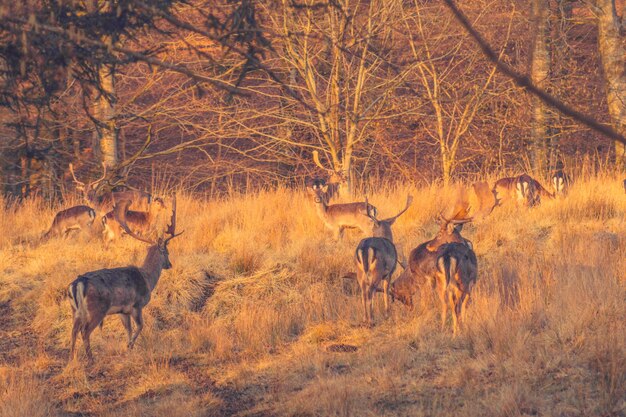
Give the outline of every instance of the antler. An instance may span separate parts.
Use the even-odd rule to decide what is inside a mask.
[[[101,178],[92,182],[89,183],[89,188],[94,189],[95,189],[96,185],[103,181],[106,177],[107,173],[107,166],[104,162],[102,163],[103,169],[103,174]]]
[[[69,169],[75,183],[79,184],[80,185],[84,186],[85,184],[84,182],[80,181],[76,178],[72,163],[69,164]]]
[[[117,203],[114,208],[114,215],[115,219],[129,236],[144,242],[154,245],[155,242],[137,235],[128,227],[126,219],[126,214],[128,207],[132,204],[132,200],[122,200]]]
[[[443,211],[441,211],[438,216],[439,220],[441,221],[445,224],[464,224],[472,221],[473,217],[462,219],[448,219],[443,216]],[[469,212],[469,207],[468,210]]]
[[[164,244],[166,244],[172,239],[177,236],[181,235],[184,231],[177,234],[175,233],[176,223],[176,194],[173,195],[172,208],[172,214],[171,221],[167,228],[166,233],[170,234],[170,238],[169,236],[166,240],[165,238]]]
[[[324,167],[321,163],[319,158],[319,154],[317,150],[314,150],[313,153],[313,159],[316,165],[322,169],[329,172],[333,172],[334,174],[334,170]]]
[[[393,222],[400,216],[405,212],[406,212],[412,203],[413,199],[413,198],[410,194],[409,196],[408,194],[406,203],[405,208],[396,215],[387,219],[383,220],[386,222]]]

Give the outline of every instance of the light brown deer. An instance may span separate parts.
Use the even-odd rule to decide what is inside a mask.
[[[540,201],[539,190],[537,187],[538,182],[525,173],[516,177],[508,177],[500,179],[494,184],[493,192],[499,206],[509,204],[521,204],[530,207],[535,205]]]
[[[374,224],[372,220],[368,215],[368,211],[376,217],[377,211],[375,207],[365,202],[358,202],[329,205],[326,200],[325,195],[329,186],[325,185],[318,188],[309,187],[309,193],[313,195],[318,215],[323,222],[325,226],[333,231],[335,239],[340,239],[343,235],[344,228],[358,228],[364,233],[368,235],[372,232]]]
[[[140,211],[128,210],[128,206],[131,204],[131,200],[123,200],[118,202],[112,211],[103,216],[101,220],[103,227],[103,236],[106,243],[109,243],[121,237],[126,232],[122,225],[117,219],[121,219],[123,223],[129,225],[135,233],[145,237],[149,236],[158,227],[161,216],[166,210],[164,201],[160,198],[155,198],[149,206],[147,212]]]
[[[81,231],[90,230],[96,217],[95,210],[88,206],[82,205],[78,205],[58,212],[55,216],[49,230],[42,236],[42,240],[45,240],[53,236],[66,236],[71,232],[75,230]]]
[[[97,212],[104,213],[109,211],[120,201],[132,201],[132,207],[134,210],[147,211],[152,201],[152,195],[144,191],[129,188],[125,190],[100,193],[100,189],[104,181],[107,177],[107,167],[103,162],[103,175],[99,179],[86,183],[78,180],[75,174],[73,164],[69,163],[70,172],[76,185],[76,189],[81,193],[85,202],[90,205],[96,208]],[[127,184],[122,186],[128,188]]]
[[[398,260],[397,252],[394,244],[391,228],[396,219],[408,209],[412,201],[412,197],[408,196],[405,208],[395,216],[384,220],[378,220],[368,209],[368,216],[373,221],[372,237],[361,240],[355,252],[355,262],[357,266],[357,279],[361,292],[362,303],[364,311],[364,320],[370,327],[373,323],[373,308],[372,301],[373,295],[382,281],[383,286],[385,313],[389,312],[389,284],[396,267]]]
[[[441,328],[444,329],[447,315],[448,308],[451,312],[453,323],[453,333],[457,334],[459,327],[459,322],[465,320],[465,314],[467,305],[469,301],[472,288],[475,284],[477,279],[477,259],[474,251],[465,244],[453,242],[442,245],[438,248],[436,261],[437,269],[435,286],[441,303]]]
[[[155,241],[136,235],[122,219],[118,220],[127,233],[136,239],[150,244],[147,254],[141,267],[131,266],[109,269],[103,269],[82,274],[69,285],[68,293],[73,315],[73,325],[71,336],[70,361],[75,357],[75,345],[77,334],[81,333],[87,357],[90,362],[94,361],[90,346],[90,335],[97,326],[101,324],[105,316],[115,314],[120,314],[121,320],[126,330],[128,339],[128,349],[132,348],[144,325],[142,310],[150,300],[151,294],[158,282],[163,269],[170,269],[172,265],[169,259],[168,245],[169,241],[183,232],[175,234],[176,220],[176,206],[174,197],[171,221],[167,231],[170,236],[165,239],[161,237]],[[132,333],[131,316],[136,325],[136,331]]]
[[[445,218],[466,218],[471,217],[475,220],[479,219],[483,219],[491,213],[496,205],[496,198],[492,189],[490,188],[488,182],[474,182],[470,187],[461,186],[456,189],[448,206],[444,211]]]

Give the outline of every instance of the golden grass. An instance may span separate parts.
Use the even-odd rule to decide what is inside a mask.
[[[107,317],[103,330],[96,330],[91,339],[97,363],[88,369],[80,362],[66,366],[71,316],[65,293],[67,286],[80,272],[142,262],[146,245],[126,238],[107,249],[98,238],[54,239],[39,245],[33,242],[48,228],[55,209],[35,199],[0,211],[0,344],[0,416],[97,415],[205,416],[210,415],[366,416],[373,415],[474,415],[497,416],[546,415],[625,415],[626,406],[626,200],[620,180],[600,176],[575,185],[568,197],[533,209],[498,208],[485,221],[465,227],[464,235],[473,241],[479,261],[479,280],[468,314],[468,322],[458,337],[438,329],[438,305],[433,301],[423,310],[411,312],[396,302],[388,319],[383,319],[381,301],[377,300],[374,329],[360,327],[362,314],[354,286],[340,277],[353,269],[353,251],[362,235],[353,230],[337,243],[320,223],[306,193],[281,189],[208,202],[179,195],[179,229],[186,232],[171,243],[172,270],[165,271],[144,312],[146,325],[134,351],[126,352],[124,333],[117,317]],[[415,196],[413,206],[393,226],[398,248],[404,255],[436,232],[435,216],[446,203],[447,191],[434,187],[416,190],[403,186],[368,196],[383,217],[397,213],[409,192]],[[79,360],[84,360],[79,340]]]

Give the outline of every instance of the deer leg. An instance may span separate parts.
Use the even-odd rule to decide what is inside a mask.
[[[388,317],[389,313],[389,279],[384,279],[383,281],[384,301],[385,311]]]
[[[129,342],[128,347],[130,349],[132,349],[137,338],[142,330],[143,326],[143,322],[142,311],[141,309],[136,308],[134,309],[133,309],[131,314],[134,321],[137,327],[136,331],[135,332]]]
[[[90,336],[93,331],[99,324],[101,320],[95,321],[97,320],[92,320],[83,327],[82,332],[82,337],[85,350],[87,357],[89,363],[93,362],[93,357],[90,345]]]
[[[369,327],[373,325],[373,295],[375,290],[375,286],[368,286],[367,291],[368,312],[369,314],[368,323]]]
[[[456,296],[456,291],[448,291],[448,305],[452,313],[453,327],[453,334],[456,335],[458,331],[458,316],[460,304],[460,300]]]
[[[71,343],[69,361],[71,361],[76,358],[75,357],[75,346],[77,335],[80,329],[81,324],[79,318],[75,317],[74,319],[73,326],[71,334]]]
[[[367,286],[365,282],[360,280],[359,284],[361,291],[361,298],[364,314],[364,322],[368,324],[368,319],[367,298]]]
[[[470,298],[470,294],[466,292],[464,292],[461,298],[461,309],[460,313],[461,319],[464,322],[466,320],[466,316],[467,306],[469,302]]]
[[[438,292],[439,297],[441,305],[441,330],[445,329],[445,325],[447,313],[447,309],[446,290],[442,287]]]
[[[127,336],[128,342],[127,346],[130,347],[130,345],[132,334],[132,328],[130,315],[122,313],[120,316],[121,321],[127,333]]]

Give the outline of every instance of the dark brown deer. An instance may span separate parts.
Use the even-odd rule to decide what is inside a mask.
[[[368,211],[368,216],[373,221],[372,237],[361,240],[355,252],[355,260],[357,267],[357,279],[360,288],[365,321],[370,327],[373,323],[373,308],[372,301],[373,295],[382,281],[383,286],[385,313],[389,312],[389,284],[396,267],[398,260],[397,252],[394,244],[391,228],[396,219],[408,209],[412,201],[412,197],[408,196],[405,208],[395,216],[384,220],[378,220],[375,215]]]
[[[469,301],[472,288],[475,284],[477,279],[477,259],[473,250],[469,248],[466,244],[453,242],[442,245],[437,251],[437,261],[436,259],[437,270],[435,286],[441,303],[441,328],[444,329],[447,316],[447,310],[451,309],[453,324],[453,333],[457,334],[459,327],[459,322],[464,321],[465,317],[466,308]]]
[[[91,228],[96,216],[95,210],[88,206],[82,205],[78,205],[58,212],[55,216],[49,230],[42,236],[42,240],[45,240],[53,236],[67,236],[72,231],[76,230],[83,231],[91,229]]]
[[[170,240],[182,233],[175,234],[176,220],[176,201],[174,196],[171,221],[167,231],[168,236],[165,240],[161,237],[155,241],[149,240],[134,233],[122,219],[118,220],[128,235],[151,245],[147,251],[142,267],[132,266],[110,269],[103,269],[82,274],[69,285],[68,294],[73,314],[73,326],[71,336],[70,361],[75,357],[75,345],[77,334],[81,333],[87,357],[90,363],[93,359],[90,344],[90,335],[97,326],[101,324],[105,316],[119,313],[128,337],[128,349],[132,348],[144,325],[142,310],[150,301],[151,293],[157,285],[163,269],[170,269],[172,265],[169,259],[168,244]],[[132,333],[131,316],[136,325],[136,331]]]
[[[400,276],[391,284],[390,293],[393,299],[397,299],[412,309],[413,309],[413,297],[418,290],[425,294],[425,289],[429,287],[434,288],[435,281],[437,277],[437,251],[444,244],[456,242],[464,245],[471,249],[472,245],[470,241],[461,236],[462,225],[473,220],[471,218],[461,219],[447,219],[440,215],[440,229],[434,239],[424,242],[410,252],[408,266]]]
[[[132,207],[134,210],[147,211],[152,201],[152,195],[144,191],[133,189],[119,190],[101,193],[99,192],[104,180],[107,178],[107,167],[103,162],[103,175],[98,179],[87,183],[77,180],[73,166],[70,162],[69,168],[77,189],[82,195],[85,202],[93,206],[100,213],[105,213],[109,211],[120,201],[132,201]],[[125,184],[121,186],[128,188]]]
[[[148,212],[141,211],[127,210],[131,200],[123,200],[117,203],[113,210],[102,217],[103,233],[105,242],[109,243],[126,233],[122,225],[117,219],[121,219],[123,223],[129,225],[135,233],[145,237],[149,236],[152,231],[153,233],[158,225],[161,214],[165,212],[166,208],[163,199],[156,197],[148,207]]]

